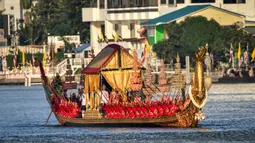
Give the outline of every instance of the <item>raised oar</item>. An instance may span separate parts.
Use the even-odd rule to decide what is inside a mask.
[[[49,115],[45,124],[45,126],[46,126],[48,122],[53,111],[51,110],[50,114]]]

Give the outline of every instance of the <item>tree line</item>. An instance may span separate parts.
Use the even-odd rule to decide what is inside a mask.
[[[21,0],[21,7],[24,9],[29,9],[25,14],[25,18],[21,26],[19,31],[18,31],[20,39],[20,45],[39,44],[47,43],[47,36],[51,36],[58,35],[56,36],[73,35],[80,35],[81,42],[89,41],[89,35],[90,33],[89,28],[89,24],[82,22],[82,9],[86,2],[86,0],[40,0],[36,5],[32,5],[32,1],[28,0]]]
[[[237,52],[239,42],[241,43],[243,52],[245,51],[248,43],[249,49],[249,53],[251,53],[255,45],[253,36],[240,27],[234,25],[230,26],[222,26],[213,19],[209,20],[205,17],[199,16],[194,17],[188,17],[183,21],[179,23],[173,22],[166,25],[165,26],[166,31],[168,35],[168,39],[163,40],[153,45],[153,50],[160,59],[165,59],[168,63],[172,58],[173,60],[178,52],[182,57],[187,55],[191,56],[197,51],[199,47],[206,45],[208,42],[209,48],[209,52],[224,57],[225,53],[229,53],[230,49],[230,46],[232,43],[234,52]]]

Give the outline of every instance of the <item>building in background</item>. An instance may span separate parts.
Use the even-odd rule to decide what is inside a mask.
[[[4,36],[4,29],[0,29],[0,48],[3,47],[7,46],[7,40]],[[1,52],[0,54],[1,56]]]
[[[141,24],[149,29],[152,30],[148,36],[148,40],[151,45],[152,45],[160,41],[168,38],[167,33],[165,29],[165,25],[169,23],[174,22],[178,23],[185,20],[187,17],[198,16],[202,16],[207,18],[208,20],[213,19],[218,22],[221,26],[230,26],[234,25],[240,27],[240,28],[244,28],[245,24],[245,16],[241,14],[237,13],[211,5],[190,5],[185,7],[158,17],[147,21]]]
[[[159,0],[146,0],[141,1],[129,0],[92,0],[91,3],[86,5],[82,10],[82,18],[84,22],[90,22],[90,33],[91,45],[97,55],[101,50],[101,49],[108,44],[105,42],[98,42],[104,34],[105,37],[104,40],[107,39],[109,43],[116,41],[115,37],[119,37],[119,41],[117,43],[121,45],[126,48],[132,48],[132,46],[136,47],[139,55],[144,47],[144,42],[143,44],[144,37],[140,36],[141,35],[136,32],[141,28],[139,24],[148,20],[159,16]]]
[[[4,36],[7,40],[7,45],[9,46],[18,45],[19,38],[17,34],[17,31],[23,23],[26,18],[25,17],[25,13],[28,11],[30,11],[30,9],[23,9],[21,6],[21,0],[0,0],[0,12],[3,16],[3,19],[4,27],[0,27],[1,28],[5,29],[4,30],[5,35]],[[31,0],[30,2],[34,5],[40,0]]]
[[[13,46],[18,44],[18,38],[17,31],[20,25],[20,20],[24,19],[23,18],[23,13],[20,4],[20,0],[0,0],[0,9],[2,9],[1,14],[3,15],[3,19],[4,27],[3,26],[4,32],[4,36],[6,40],[7,38],[7,45]]]
[[[47,41],[49,42],[46,44],[54,46],[55,50],[54,48],[55,52],[57,52],[57,49],[62,48],[66,47],[65,46],[64,40],[63,40],[61,36],[48,36]],[[64,37],[66,41],[71,44],[74,44],[76,48],[79,44],[80,46],[80,36],[78,35],[69,35],[67,36],[63,36],[63,39]]]
[[[91,54],[91,48],[90,43],[84,43],[86,44],[82,44],[75,49],[74,52],[75,52],[74,65],[81,65],[80,67],[84,68],[84,66],[88,65],[92,58],[91,56],[92,52]]]
[[[205,16],[208,16],[208,18],[217,18],[220,20],[222,25],[228,25],[235,24],[236,22],[244,27],[246,26],[255,26],[255,0],[91,0],[90,3],[86,3],[86,4],[82,10],[82,16],[83,22],[90,22],[90,33],[91,45],[95,52],[96,55],[100,50],[107,45],[106,38],[108,42],[114,42],[114,35],[119,35],[123,40],[116,42],[126,48],[130,48],[134,46],[138,52],[138,55],[142,53],[144,46],[144,38],[140,31],[145,31],[141,30],[144,25],[146,29],[145,35],[149,37],[149,43],[152,45],[158,41],[163,39],[168,36],[164,36],[164,29],[161,24],[156,22],[156,25],[152,25],[146,24],[146,21],[157,18],[163,15],[167,14],[174,15],[170,13],[180,10],[184,11],[187,10],[191,10],[186,8],[188,6],[201,5],[205,5],[209,6],[199,9],[191,11],[187,14],[183,13],[176,20],[182,20],[186,16],[190,16],[195,15],[194,13]],[[231,19],[227,16],[229,16],[236,19],[231,21]],[[104,37],[104,43],[99,41]],[[214,17],[211,16],[207,13],[214,14]],[[203,12],[199,11],[203,9]],[[217,12],[215,13],[209,13],[211,12]],[[157,25],[161,25],[161,26],[157,27]]]
[[[4,15],[12,15],[16,18],[14,19],[17,20],[23,19],[23,15],[22,10],[20,5],[20,1],[22,0],[0,0],[0,9],[5,10],[1,13]]]

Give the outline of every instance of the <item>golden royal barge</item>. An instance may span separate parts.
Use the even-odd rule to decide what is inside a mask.
[[[81,88],[80,93],[86,97],[86,109],[85,116],[81,116],[81,105],[76,101],[70,100],[66,95],[66,90],[76,88],[76,84],[72,82],[73,77],[71,76],[72,72],[67,72],[66,82],[61,82],[59,75],[51,82],[45,74],[42,64],[40,63],[41,76],[46,97],[52,111],[61,125],[66,125],[105,126],[109,125],[118,126],[126,125],[131,126],[147,126],[152,125],[168,127],[196,127],[199,121],[205,118],[200,108],[204,107],[207,100],[207,92],[211,83],[204,75],[204,59],[207,51],[207,47],[202,47],[196,52],[195,57],[196,62],[195,71],[190,85],[186,85],[184,77],[180,69],[179,57],[177,56],[176,71],[170,84],[167,82],[163,63],[159,77],[159,86],[157,86],[151,81],[152,76],[150,66],[146,69],[138,62],[135,51],[133,56],[124,48],[116,44],[110,44],[105,47],[82,71]],[[109,91],[115,92],[106,96],[101,92],[103,84],[107,85]],[[107,99],[106,103],[100,104],[102,98]],[[142,80],[142,76],[145,72],[145,80]],[[70,64],[66,67],[70,70]]]

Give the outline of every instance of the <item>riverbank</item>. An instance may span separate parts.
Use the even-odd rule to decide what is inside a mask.
[[[35,74],[27,75],[23,73],[13,73],[11,74],[0,74],[0,85],[26,85],[26,83],[29,84],[37,84],[42,83],[41,78],[39,74]]]
[[[0,79],[0,85],[25,85],[25,78],[17,78],[15,79]],[[41,78],[31,78],[31,84],[41,84],[42,83]]]
[[[0,73],[0,85],[25,85],[26,78],[31,78],[31,84],[35,84],[42,83],[40,73],[39,75],[37,71],[37,73],[29,75],[25,75],[24,73],[18,73],[6,74]],[[167,80],[168,78],[168,80],[169,85],[172,81],[170,80],[172,80],[175,73],[174,71],[165,71],[166,75]],[[158,76],[160,72],[152,72],[152,80],[154,83],[158,83]],[[212,76],[212,82],[218,82],[219,74],[217,73],[213,73]],[[75,76],[75,80],[78,84],[80,81],[80,74],[76,74]],[[50,79],[52,76],[52,74],[47,74],[47,75]],[[185,78],[185,70],[182,70],[182,74],[184,75]],[[191,73],[191,79],[193,75],[193,73]],[[63,79],[61,80],[64,80],[64,78],[62,77]]]

